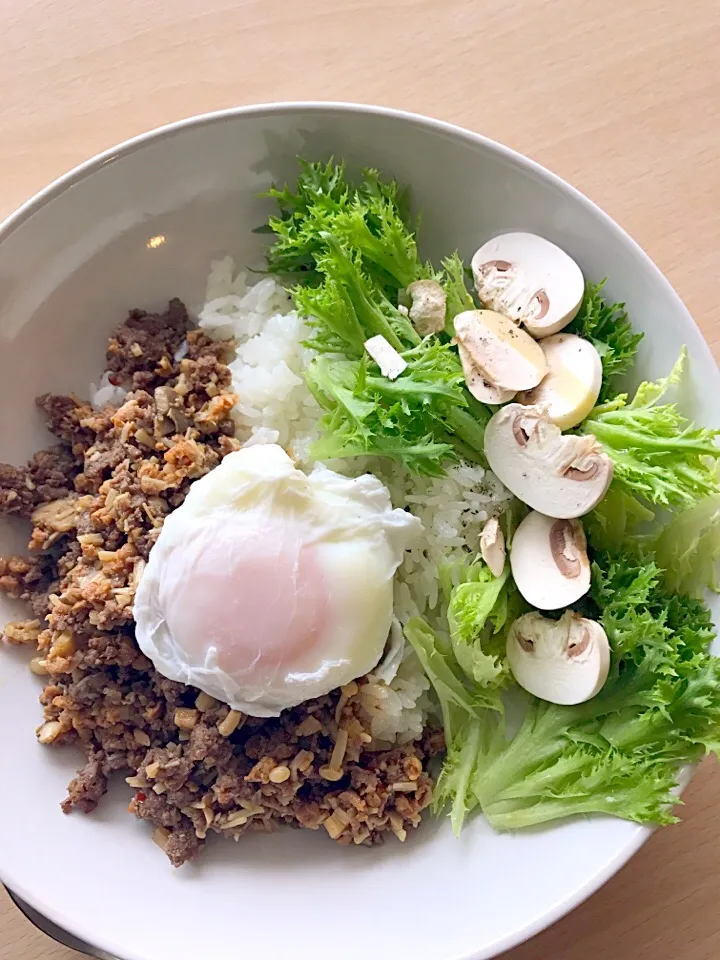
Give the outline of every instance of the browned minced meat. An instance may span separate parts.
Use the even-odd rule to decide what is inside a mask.
[[[431,800],[431,784],[424,762],[443,745],[437,734],[396,748],[373,740],[363,702],[364,679],[270,719],[245,718],[197,690],[165,679],[155,671],[135,642],[132,609],[135,588],[166,516],[183,502],[190,486],[238,447],[229,413],[235,401],[222,346],[190,329],[184,305],[175,299],[163,315],[134,311],[108,342],[108,369],[114,382],[130,390],[121,408],[98,411],[75,397],[44,396],[37,401],[61,446],[37,454],[26,467],[0,466],[0,511],[32,519],[31,556],[0,559],[0,591],[30,603],[32,618],[5,626],[5,640],[38,645],[34,670],[48,674],[43,692],[44,722],[37,732],[41,743],[76,744],[84,751],[87,762],[70,784],[62,810],[92,812],[106,791],[109,775],[120,772],[134,789],[129,810],[154,826],[154,837],[177,866],[196,855],[210,830],[236,839],[247,830],[269,831],[279,823],[323,831],[342,844],[366,845],[380,841],[388,831],[403,839]],[[186,358],[174,360],[185,339]]]
[[[64,446],[58,446],[49,450],[41,451],[35,455],[27,466],[19,467],[4,464],[0,464],[0,514],[17,514],[28,519],[37,505],[53,501],[68,495],[73,489],[72,479],[76,471],[76,460]]]

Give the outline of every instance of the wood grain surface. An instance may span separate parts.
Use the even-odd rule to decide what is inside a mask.
[[[664,0],[279,0],[2,0],[0,14],[0,215],[5,215],[50,180],[96,152],[148,128],[186,116],[238,104],[276,100],[325,99],[375,102],[429,114],[470,127],[528,154],[572,182],[620,222],[659,264],[690,308],[714,350],[720,357],[720,315],[718,308],[720,197],[720,4],[715,0],[674,3]],[[582,907],[548,931],[506,955],[506,960],[714,960],[720,956],[720,815],[720,770],[710,762],[703,765],[686,795],[683,824],[660,832],[614,880]],[[0,894],[0,960],[78,960],[79,955],[50,941],[20,916],[4,894]]]

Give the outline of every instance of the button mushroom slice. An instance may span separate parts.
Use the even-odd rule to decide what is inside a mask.
[[[577,314],[584,295],[584,280],[579,267],[564,251],[546,239],[530,233],[515,232],[498,235],[479,248],[472,259],[472,269],[478,296],[483,304],[522,324],[536,339],[547,336],[562,330]]]
[[[407,368],[408,364],[383,335],[377,335],[365,341],[364,347],[369,356],[378,364],[381,374],[391,380],[395,380]]]
[[[496,578],[501,576],[505,567],[506,551],[504,535],[497,518],[492,517],[488,520],[484,526],[480,536],[480,553],[491,572]]]
[[[602,381],[602,362],[598,352],[591,342],[573,334],[561,333],[543,339],[540,343],[550,371],[538,386],[517,396],[519,403],[543,405],[547,410],[549,419],[561,429],[569,429],[581,423],[590,413],[598,399]]]
[[[510,552],[510,563],[513,576],[519,591],[529,604],[543,610],[554,610],[571,605],[587,593],[590,587],[591,575],[583,526],[578,519],[556,519],[532,510],[520,523],[514,535]]]
[[[506,649],[510,669],[518,684],[530,693],[543,700],[560,705],[575,705],[592,699],[602,688],[608,676],[610,663],[610,649],[606,633],[600,624],[568,609],[558,621],[549,620],[537,612],[528,613],[514,622],[508,634]]]
[[[552,518],[569,519],[582,516],[594,508],[604,496],[611,482],[613,471],[612,462],[592,435],[566,436],[549,420],[545,409],[539,405],[527,406],[512,402],[496,412],[486,426],[484,445],[486,458],[494,474],[519,499],[535,510]]]
[[[478,368],[490,384],[506,391],[528,390],[540,383],[548,370],[546,360],[541,348],[527,333],[517,327],[506,317],[494,311],[482,310],[464,311],[453,320],[457,341],[464,349],[474,365]]]
[[[426,279],[415,281],[407,286],[406,290],[412,301],[409,311],[409,317],[418,334],[423,337],[442,331],[445,326],[447,297],[445,291],[437,281]]]
[[[491,405],[500,405],[508,402],[515,397],[515,391],[500,389],[489,382],[482,371],[474,364],[468,352],[462,344],[458,342],[458,350],[467,388],[476,399],[483,403]]]

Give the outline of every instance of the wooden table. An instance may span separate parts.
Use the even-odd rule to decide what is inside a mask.
[[[669,276],[720,357],[720,315],[718,308],[720,197],[720,69],[720,6],[716,0],[672,3],[667,0],[213,0],[5,0],[0,6],[0,214],[4,215],[54,177],[98,151],[143,130],[188,115],[244,103],[299,99],[341,99],[381,103],[429,114],[476,129],[535,158],[575,184],[627,228]],[[619,876],[570,917],[507,956],[509,960],[708,960],[720,956],[720,816],[720,770],[708,761],[686,794],[685,824],[660,832]],[[51,942],[27,923],[0,894],[0,960],[77,960],[79,955]]]

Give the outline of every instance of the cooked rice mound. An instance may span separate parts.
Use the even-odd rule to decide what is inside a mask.
[[[27,518],[32,524],[29,556],[0,559],[0,591],[30,604],[30,618],[4,627],[6,642],[38,645],[30,668],[46,681],[40,700],[45,714],[37,739],[52,746],[74,744],[83,750],[87,762],[70,784],[62,810],[92,812],[104,794],[111,774],[124,775],[133,792],[128,809],[155,829],[153,836],[176,867],[197,855],[210,831],[237,839],[247,830],[271,831],[278,823],[324,831],[338,843],[364,845],[379,842],[389,832],[403,841],[431,800],[431,782],[426,761],[442,748],[442,735],[425,729],[420,699],[428,685],[407,660],[389,685],[371,675],[268,720],[246,717],[193,688],[167,680],[157,673],[135,643],[132,609],[135,588],[166,516],[183,502],[190,486],[239,446],[237,421],[250,409],[236,393],[241,380],[226,364],[234,360],[232,343],[191,328],[184,305],[175,299],[163,315],[133,311],[109,341],[106,371],[94,393],[95,406],[72,397],[44,396],[38,402],[59,445],[36,455],[26,467],[0,466],[0,512]],[[313,427],[310,418],[301,425],[308,437]]]

